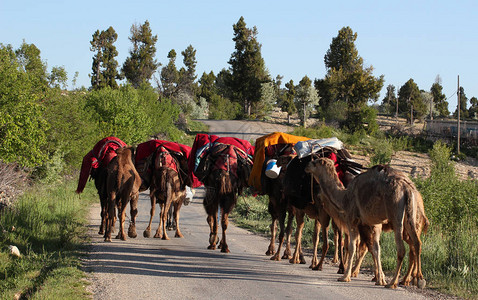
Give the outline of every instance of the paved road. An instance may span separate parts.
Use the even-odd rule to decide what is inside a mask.
[[[191,203],[181,209],[180,227],[185,238],[174,238],[174,231],[169,233],[171,240],[162,240],[142,237],[142,232],[147,226],[150,206],[148,196],[145,192],[140,195],[137,224],[138,238],[125,241],[115,240],[111,243],[105,243],[97,233],[100,221],[98,204],[91,208],[89,231],[92,240],[88,257],[84,261],[85,268],[89,273],[91,284],[89,288],[95,299],[238,299],[421,299],[425,297],[402,288],[391,290],[376,286],[371,281],[371,276],[363,274],[349,283],[337,282],[337,267],[331,264],[324,264],[324,271],[312,271],[305,265],[292,265],[287,261],[273,262],[264,254],[268,245],[268,239],[250,233],[231,224],[228,229],[228,242],[231,253],[226,254],[216,250],[207,250],[209,230],[206,220],[206,215],[202,206],[203,189],[197,189],[195,197]],[[269,124],[250,125],[239,122],[240,127],[233,130],[239,135],[248,130],[252,130],[253,135],[266,133],[258,133]],[[218,126],[224,130],[213,132],[224,136],[231,130],[229,122],[208,122],[212,129]],[[154,226],[157,226],[159,218],[156,214]],[[311,257],[306,257],[309,264]]]

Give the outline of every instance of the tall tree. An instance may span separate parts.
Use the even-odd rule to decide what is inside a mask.
[[[478,99],[476,97],[472,97],[470,100],[470,103],[471,105],[469,109],[469,117],[476,120],[477,118],[478,120]]]
[[[446,101],[446,97],[443,93],[443,88],[441,83],[441,79],[439,75],[438,74],[435,80],[435,81],[431,87],[430,90],[431,93],[433,98],[433,102],[437,111],[438,111],[440,117],[446,117],[450,115],[450,113],[448,109],[448,102]]]
[[[395,86],[391,84],[387,86],[387,91],[385,96],[382,101],[382,106],[384,111],[392,115],[394,115],[396,111],[396,107],[397,99],[396,95]]]
[[[467,108],[468,98],[467,98],[463,87],[460,87],[460,99],[459,97],[460,105],[460,119],[465,119],[469,117],[469,113]],[[456,119],[458,116],[458,106],[453,114]]]
[[[285,98],[283,102],[281,104],[281,110],[287,112],[288,116],[288,123],[290,123],[290,119],[291,115],[297,112],[297,109],[294,103],[296,95],[296,91],[295,86],[293,80],[290,80],[289,82],[285,84],[286,91],[285,94]]]
[[[93,89],[100,89],[108,86],[112,88],[117,88],[118,86],[116,80],[122,78],[118,72],[118,63],[116,59],[118,52],[114,44],[117,39],[117,34],[111,25],[106,31],[102,31],[96,30],[92,37],[90,50],[95,52],[92,65],[91,84]]]
[[[24,40],[22,44],[15,52],[19,66],[30,78],[33,84],[32,88],[35,88],[35,92],[38,93],[45,94],[47,90],[48,86],[48,80],[47,65],[41,59],[41,51],[33,44],[27,44]]]
[[[345,27],[338,31],[337,37],[333,38],[329,49],[325,55],[324,62],[327,69],[327,73],[324,79],[315,81],[315,86],[319,91],[321,99],[320,103],[322,111],[326,111],[335,102],[345,102],[347,107],[347,114],[364,115],[359,113],[370,99],[372,102],[377,100],[384,81],[383,75],[377,78],[373,76],[373,67],[364,67],[362,58],[358,55],[358,51],[355,46],[355,41],[358,35],[349,27]],[[343,125],[347,128],[349,124],[346,121]]]
[[[196,72],[196,67],[197,63],[196,58],[196,50],[190,44],[185,50],[181,52],[183,59],[183,63],[185,67],[180,69],[179,74],[179,81],[178,88],[183,92],[195,97],[197,92],[197,85],[194,83],[197,77]]]
[[[133,43],[133,47],[130,51],[130,56],[125,61],[123,65],[122,71],[127,80],[135,87],[139,87],[143,83],[149,83],[152,76],[159,66],[160,65],[155,58],[156,50],[157,35],[153,36],[149,23],[147,19],[143,25],[134,24],[131,28],[131,35],[128,39]]]
[[[68,77],[67,78],[67,73],[64,67],[60,67],[53,67],[48,77],[49,85],[52,87],[57,88],[61,88],[66,89]]]
[[[203,97],[204,98],[209,102],[213,95],[217,93],[217,89],[215,85],[216,75],[215,77],[213,70],[209,73],[203,72],[203,74],[199,80],[199,97]]]
[[[420,90],[416,84],[413,79],[409,79],[399,90],[398,94],[399,106],[399,113],[405,113],[408,121],[412,122],[418,118],[422,118],[428,111],[426,106],[423,100]]]
[[[162,89],[162,95],[165,97],[170,99],[176,95],[177,91],[177,86],[179,78],[179,73],[176,67],[175,61],[176,59],[176,52],[173,48],[168,54],[169,61],[167,65],[161,69],[161,74],[160,74]]]
[[[312,81],[306,76],[304,76],[299,83],[296,89],[297,90],[296,99],[295,97],[297,112],[298,110],[300,121],[301,119],[302,126],[306,126],[307,119],[308,117],[315,107],[315,106],[319,104],[319,97],[316,90],[312,85]]]
[[[243,107],[245,114],[250,115],[251,111],[252,103],[260,100],[261,92],[261,83],[271,81],[265,67],[265,63],[261,54],[261,45],[257,39],[257,29],[255,26],[251,29],[247,28],[243,17],[241,16],[237,23],[233,25],[235,48],[228,63],[230,64],[231,79],[229,85],[233,93],[233,100],[239,102]]]

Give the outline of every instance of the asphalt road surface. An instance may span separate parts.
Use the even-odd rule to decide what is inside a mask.
[[[174,238],[174,231],[168,231],[170,240],[143,237],[142,233],[149,221],[150,201],[147,193],[140,193],[137,223],[138,238],[122,241],[114,239],[111,243],[105,243],[102,236],[97,234],[100,222],[100,208],[98,203],[91,208],[89,231],[91,238],[91,246],[84,262],[85,269],[88,273],[93,299],[280,299],[425,299],[423,295],[401,287],[395,290],[386,289],[371,282],[372,275],[362,274],[348,283],[338,282],[337,266],[330,264],[324,264],[324,271],[313,271],[308,268],[312,257],[306,255],[307,265],[293,265],[286,260],[272,261],[265,255],[268,245],[268,239],[239,228],[230,223],[227,232],[228,243],[231,253],[222,253],[218,250],[208,250],[209,229],[202,203],[204,189],[199,188],[191,204],[181,208],[180,228],[185,238]],[[250,140],[274,131],[287,131],[285,129],[258,122],[230,121],[207,121],[212,133],[222,136],[233,136]],[[158,225],[159,216],[156,211],[152,230],[153,234]]]

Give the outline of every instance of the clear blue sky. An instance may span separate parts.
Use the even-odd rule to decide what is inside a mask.
[[[178,53],[177,65],[182,67],[182,56],[178,54],[190,44],[197,50],[197,76],[212,70],[216,74],[223,68],[229,68],[228,61],[234,49],[232,26],[242,15],[248,27],[257,26],[259,41],[262,45],[262,54],[271,76],[282,75],[284,83],[292,79],[297,84],[305,74],[312,79],[323,78],[325,74],[324,56],[332,40],[343,26],[350,26],[358,35],[356,46],[367,67],[373,65],[375,76],[384,75],[386,80],[379,100],[384,97],[386,85],[393,84],[398,88],[412,77],[420,89],[429,91],[438,74],[442,79],[442,84],[449,103],[449,109],[452,113],[456,108],[457,75],[468,99],[478,96],[478,1],[321,1],[261,1],[257,0],[227,1],[202,0],[198,1],[59,1],[55,0],[35,1],[14,1],[0,0],[0,43],[11,44],[16,50],[23,41],[35,44],[41,51],[41,58],[47,62],[49,72],[53,66],[64,66],[71,82],[75,72],[79,72],[77,86],[89,87],[93,53],[89,49],[93,33],[97,30],[105,30],[111,25],[119,35],[116,44],[119,55],[117,59],[121,66],[128,54],[132,43],[128,40],[131,26],[149,21],[153,34],[158,36],[156,59],[163,64],[167,64],[167,53],[173,48]]]

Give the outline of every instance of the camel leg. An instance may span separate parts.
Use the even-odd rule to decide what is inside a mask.
[[[151,234],[151,227],[153,218],[155,213],[156,205],[156,198],[153,192],[150,195],[151,204],[150,215],[150,219],[147,228],[144,230],[143,235],[144,237],[149,238]]]
[[[222,234],[222,238],[220,244],[221,252],[228,253],[230,252],[226,240],[226,232],[228,224],[228,217],[229,213],[224,211],[224,209],[221,209],[221,216]]]
[[[407,224],[407,231],[408,235],[406,240],[409,245],[409,269],[406,276],[404,277],[403,281],[412,274],[413,279],[415,284],[420,288],[425,288],[426,282],[423,276],[421,269],[421,248],[420,231],[416,231],[415,228],[418,228],[413,224]]]
[[[135,223],[138,212],[137,206],[139,195],[140,194],[136,194],[132,196],[130,202],[130,211],[131,219],[130,224],[128,230],[128,236],[131,238],[136,238],[137,236]]]
[[[160,224],[162,232],[162,239],[165,240],[169,240],[169,238],[167,234],[166,223],[167,223],[168,213],[170,207],[171,201],[168,199],[164,205],[162,206],[161,213],[161,222]]]
[[[115,217],[115,204],[116,194],[115,192],[111,192],[108,196],[107,205],[107,216],[105,234],[104,238],[105,238],[104,242],[111,242],[111,233],[113,225],[113,221]]]
[[[359,242],[358,252],[355,264],[352,270],[352,272],[351,276],[353,277],[357,277],[359,273],[361,265],[365,256],[368,251],[367,246],[367,244],[361,239],[360,244]]]
[[[386,284],[384,275],[381,263],[381,252],[380,245],[381,225],[376,225],[378,226],[373,226],[369,228],[370,232],[371,242],[371,247],[368,248],[371,253],[373,258],[375,269],[375,279],[376,277],[375,284],[378,285],[384,285]]]
[[[327,234],[328,232],[330,219],[328,216],[324,219],[326,219],[326,222],[319,222],[319,224],[323,224],[322,229],[322,239],[323,237],[322,253],[321,258],[317,265],[312,269],[322,271],[322,265],[329,247]],[[317,234],[317,238],[318,240],[318,236]],[[325,224],[326,224],[328,225],[324,225]]]
[[[158,227],[155,233],[154,238],[162,238],[163,234],[162,230],[163,214],[164,209],[165,205],[164,203],[160,202],[159,205],[159,222]]]
[[[301,258],[300,260],[301,250],[301,244],[302,232],[304,225],[304,212],[299,210],[296,214],[296,218],[297,226],[295,237],[296,241],[296,247],[293,256],[289,261],[291,263],[295,264],[302,263]]]
[[[341,251],[340,244],[341,246],[341,242],[339,245],[339,239],[342,239],[341,234],[341,232],[337,225],[332,220],[332,226],[334,234],[334,246],[335,244],[334,256],[332,260],[332,263],[336,263],[339,262],[339,251]]]
[[[124,230],[124,226],[126,210],[125,209],[126,205],[126,201],[123,200],[125,199],[121,199],[119,203],[118,211],[119,227],[119,231],[117,237],[116,235],[116,239],[126,240],[126,236]]]
[[[401,268],[405,254],[405,249],[402,236],[403,236],[403,225],[401,224],[396,225],[398,226],[394,226],[394,231],[395,239],[397,250],[397,263],[395,273],[392,279],[386,286],[388,288],[396,288],[398,283]]]
[[[358,229],[353,227],[349,227],[349,233],[348,250],[347,259],[344,272],[344,275],[337,280],[339,281],[346,282],[350,282],[352,265],[356,246],[356,242],[358,238]]]
[[[271,214],[272,220],[270,227],[271,233],[270,243],[268,247],[268,249],[265,254],[268,255],[274,255],[273,257],[271,257],[271,260],[279,260],[277,256],[278,255],[275,255],[275,242],[277,226],[277,219],[272,216]]]
[[[207,248],[212,250],[216,249],[217,235],[217,229],[218,231],[217,224],[217,208],[212,214],[208,214],[207,221],[210,227],[210,234],[209,241],[210,245]]]
[[[292,232],[292,227],[294,215],[294,211],[293,210],[289,210],[287,220],[287,226],[285,230],[285,236],[286,242],[285,244],[286,248],[284,251],[282,258],[285,259],[289,259],[293,256],[291,256],[290,243]]]
[[[319,221],[316,219],[315,218],[314,225],[313,244],[313,255],[311,263],[309,267],[310,268],[314,270],[319,270],[315,268],[319,265],[318,264],[317,252],[319,240],[319,233],[321,225]]]
[[[173,206],[174,208],[174,220],[176,228],[176,230],[175,237],[180,238],[184,237],[183,236],[179,228],[179,217],[180,209],[182,205],[182,201],[179,200],[175,202]]]

